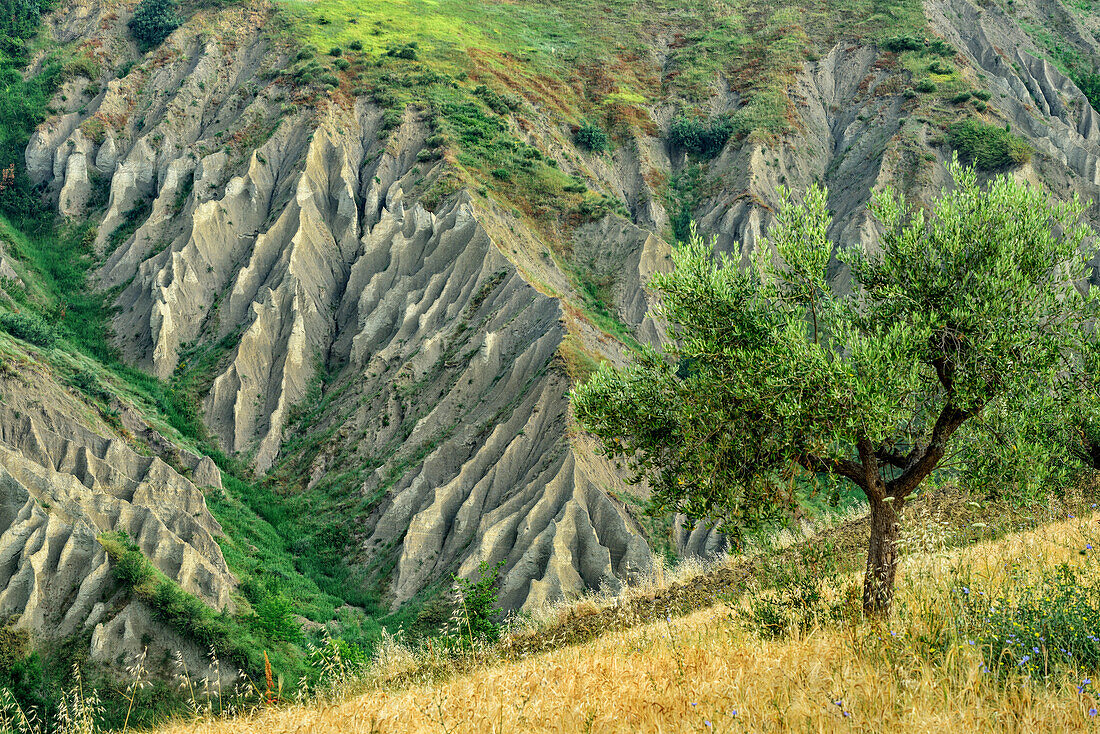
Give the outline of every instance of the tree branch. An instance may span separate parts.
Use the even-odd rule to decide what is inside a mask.
[[[849,479],[866,491],[864,471],[863,466],[854,461],[843,459],[823,459],[811,454],[801,454],[796,459],[800,465],[809,470],[820,473],[827,473],[842,476]]]
[[[904,470],[908,466],[909,458],[902,455],[891,449],[883,447],[877,450],[874,455],[879,461],[890,465],[896,468]]]
[[[977,412],[963,411],[948,402],[942,410],[933,428],[931,439],[921,452],[914,448],[912,459],[901,475],[889,481],[886,486],[886,494],[904,499],[930,474],[944,456],[949,439],[960,426]]]

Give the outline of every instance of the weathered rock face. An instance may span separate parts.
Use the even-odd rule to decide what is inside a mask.
[[[364,100],[305,108],[293,104],[295,92],[265,73],[286,61],[262,34],[266,11],[236,8],[220,14],[210,33],[183,26],[159,51],[83,105],[43,124],[27,149],[27,166],[67,217],[85,214],[99,177],[109,178],[109,199],[96,244],[105,257],[96,279],[101,288],[121,287],[114,327],[125,358],[164,377],[184,368],[195,346],[216,350],[203,401],[205,419],[225,449],[245,457],[261,472],[280,466],[295,468],[302,488],[324,487],[333,474],[353,475],[349,514],[355,518],[356,563],[392,567],[387,586],[396,606],[457,571],[470,576],[481,562],[504,562],[502,602],[511,609],[598,587],[614,588],[651,562],[639,528],[611,490],[622,488],[619,476],[572,427],[567,401],[569,350],[620,360],[622,345],[579,316],[573,278],[557,265],[542,233],[491,200],[462,190],[427,209],[422,195],[449,163],[418,160],[428,131],[413,109],[394,130],[383,130],[381,111]],[[865,210],[872,189],[891,183],[921,201],[945,183],[949,148],[904,92],[911,80],[872,46],[842,43],[802,68],[791,90],[798,131],[780,140],[732,145],[705,167],[706,193],[693,209],[701,230],[728,252],[747,254],[772,222],[781,184],[798,192],[815,180],[828,184],[837,242],[870,241],[875,229]],[[928,0],[927,11],[933,28],[957,48],[975,85],[991,89],[989,119],[1009,122],[1040,154],[1019,172],[1062,195],[1099,193],[1100,132],[1095,113],[1072,83],[1044,60],[1013,19],[992,6],[981,11],[964,0]],[[546,153],[618,196],[631,216],[610,215],[572,231],[568,244],[574,263],[605,282],[618,317],[646,341],[663,338],[642,283],[669,263],[667,196],[649,183],[688,165],[657,136],[640,130],[608,159],[546,144]],[[87,0],[56,11],[55,33],[111,34],[101,7]],[[684,552],[706,554],[723,547],[720,536],[680,524],[674,540]],[[307,431],[328,437],[318,451],[288,449],[288,439]],[[320,413],[303,426],[294,408],[317,398]],[[719,91],[715,109],[734,109],[742,102],[734,92]],[[539,145],[552,123],[516,134]],[[1089,28],[1078,23],[1078,39],[1099,50]],[[659,105],[652,119],[665,126],[672,112]]]
[[[125,532],[159,570],[217,609],[232,609],[235,584],[215,539],[222,529],[207,510],[201,489],[158,457],[136,452],[136,438],[124,439],[40,367],[28,362],[8,366],[0,382],[0,619],[19,615],[17,625],[45,640],[60,639],[91,630],[93,660],[122,667],[149,645],[151,655],[183,654],[193,672],[205,670],[204,650],[170,632],[138,602],[130,601],[113,577],[106,554],[97,537],[106,532]],[[207,459],[184,454],[190,474],[220,484],[220,477]]]

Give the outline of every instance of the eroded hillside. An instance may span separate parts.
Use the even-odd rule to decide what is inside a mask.
[[[93,221],[91,283],[111,304],[112,342],[126,363],[156,375],[197,405],[213,446],[248,466],[260,491],[244,495],[197,453],[175,468],[128,454],[121,427],[101,422],[59,429],[54,414],[3,422],[0,466],[15,478],[13,521],[0,514],[0,544],[12,569],[39,568],[40,586],[105,572],[95,533],[126,531],[161,571],[218,608],[234,609],[234,582],[198,486],[260,514],[288,554],[321,558],[295,567],[330,593],[337,586],[386,609],[417,608],[445,590],[453,573],[474,577],[481,563],[502,565],[501,602],[512,610],[592,589],[615,590],[649,568],[651,548],[705,556],[723,543],[706,529],[641,519],[633,491],[570,422],[567,391],[602,359],[618,360],[637,343],[662,338],[643,287],[692,220],[726,252],[745,254],[761,240],[785,186],[798,193],[817,180],[829,185],[838,247],[875,237],[866,209],[871,190],[893,184],[919,203],[944,184],[952,152],[1049,187],[1059,196],[1100,194],[1100,127],[1082,89],[1100,56],[1092,7],[1049,0],[822,3],[683,3],[674,0],[453,3],[242,2],[187,5],[188,20],[155,50],[140,51],[126,29],[135,3],[118,0],[74,0],[46,16],[46,34],[69,61],[50,114],[25,149],[25,171],[59,216],[72,223]],[[41,628],[59,609],[10,580],[0,586],[0,613],[23,613],[21,625]],[[81,483],[60,531],[41,518],[46,489],[29,489],[28,460],[50,488]],[[122,475],[129,509],[152,474],[159,477],[147,511],[104,509],[85,522],[88,505],[110,506]],[[14,303],[34,302],[15,259],[5,287]],[[71,620],[111,635],[119,624],[76,610]],[[32,515],[44,539],[72,535],[83,556],[64,552],[65,540],[27,540]],[[338,602],[303,615],[310,624],[332,622]],[[103,589],[80,587],[78,610],[103,600]],[[53,62],[45,48],[34,57],[29,74]],[[14,389],[11,404],[33,399]]]

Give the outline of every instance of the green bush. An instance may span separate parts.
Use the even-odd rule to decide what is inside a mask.
[[[328,53],[331,57],[339,57],[342,55],[343,51],[341,47],[336,46],[331,48]]]
[[[405,44],[392,46],[386,49],[385,55],[390,57],[411,60],[416,60],[418,57],[418,44],[415,42],[410,42]]]
[[[152,48],[160,45],[183,21],[178,14],[178,7],[175,0],[141,0],[128,24],[131,32],[140,45],[146,48]]]
[[[948,141],[959,154],[960,158],[981,170],[994,170],[1010,165],[1018,165],[1029,161],[1031,150],[1027,143],[1021,138],[1002,128],[971,119],[950,125],[948,129]]]
[[[598,126],[585,122],[579,128],[575,136],[575,141],[580,148],[593,152],[602,152],[608,149],[609,145],[609,139],[607,134],[603,129]]]
[[[972,95],[970,91],[965,91],[957,94],[951,97],[949,101],[954,104],[961,104],[969,101]]]
[[[359,40],[352,40],[348,45],[349,49],[353,51],[362,51],[364,47],[362,42]]]
[[[112,396],[111,392],[105,388],[98,378],[92,373],[79,368],[68,378],[68,383],[75,388],[91,398],[100,400],[104,402],[108,402]]]
[[[906,51],[916,51],[923,50],[927,44],[926,39],[909,36],[902,36],[888,39],[883,43],[883,48],[888,51],[898,53]]]
[[[734,130],[734,126],[728,116],[709,121],[696,118],[678,117],[672,121],[669,134],[669,141],[672,148],[682,150],[702,158],[713,158],[721,152]]]
[[[0,327],[13,336],[40,347],[50,348],[57,342],[58,334],[55,328],[36,315],[7,312],[0,314]]]
[[[841,619],[849,602],[848,599],[827,600],[823,592],[825,588],[841,586],[840,556],[837,547],[830,542],[819,545],[795,546],[785,554],[764,557],[759,573],[761,587],[749,592],[746,606],[737,610],[735,614],[745,629],[765,638],[777,638],[795,630],[805,631],[825,622]]]
[[[955,55],[955,50],[945,41],[941,39],[936,39],[932,41],[922,38],[910,36],[901,36],[888,39],[881,44],[885,50],[900,53],[907,51],[917,51],[924,55],[928,54],[949,57]]]
[[[488,107],[498,114],[505,115],[511,111],[515,111],[520,108],[520,100],[512,95],[503,95],[496,92],[484,85],[478,85],[472,92],[484,101]]]
[[[923,78],[916,83],[913,88],[920,93],[933,93],[937,90],[937,86],[930,78]]]
[[[0,0],[0,41],[11,50],[15,47],[20,46],[19,42],[34,35],[37,31],[42,11],[48,9],[52,4],[51,0]]]
[[[501,631],[499,620],[503,612],[497,605],[497,596],[499,588],[499,573],[504,564],[503,561],[493,566],[483,561],[479,566],[477,579],[473,581],[454,576],[455,608],[453,618],[457,624],[457,631],[459,638],[464,638],[470,642],[479,641],[495,642],[499,639]]]

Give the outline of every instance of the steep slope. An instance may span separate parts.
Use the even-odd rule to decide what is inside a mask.
[[[201,486],[221,487],[221,475],[211,460],[172,446],[127,403],[114,398],[106,414],[76,391],[61,384],[55,366],[42,359],[38,351],[1,337],[2,371],[0,378],[0,554],[0,618],[46,642],[88,635],[92,661],[111,666],[127,666],[147,648],[151,656],[183,655],[191,670],[212,676],[204,647],[174,631],[140,601],[131,597],[115,577],[100,537],[105,533],[125,533],[158,570],[215,609],[235,610],[235,583],[216,540],[223,530],[208,511]]]
[[[761,241],[785,186],[799,192],[814,180],[828,183],[840,247],[875,237],[866,209],[871,190],[891,183],[919,202],[945,182],[954,122],[970,118],[985,131],[1010,129],[1030,151],[1011,170],[1064,196],[1099,194],[1100,133],[1093,108],[1059,61],[1031,36],[1050,23],[1064,23],[1079,64],[1099,59],[1095,16],[1049,0],[977,5],[962,0],[757,7],[750,3],[610,2],[412,4],[383,11],[371,4],[251,2],[198,11],[161,46],[141,56],[125,30],[134,3],[82,0],[61,6],[47,19],[52,37],[94,69],[65,83],[26,151],[26,170],[64,218],[97,220],[95,284],[114,299],[114,340],[127,360],[190,393],[221,448],[247,462],[293,517],[278,528],[300,548],[329,547],[355,569],[352,581],[391,608],[432,598],[455,572],[473,577],[482,563],[502,565],[501,602],[511,610],[591,589],[614,589],[649,566],[650,546],[703,555],[725,543],[705,527],[642,529],[620,477],[571,426],[566,393],[602,359],[619,360],[635,341],[662,338],[642,284],[667,263],[669,244],[691,219],[725,251],[744,254]],[[573,133],[584,122],[611,132],[610,152],[582,148]]]

